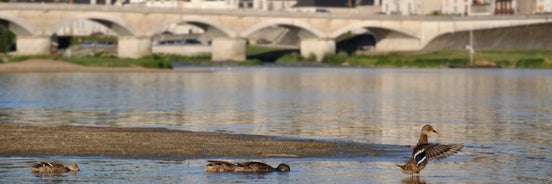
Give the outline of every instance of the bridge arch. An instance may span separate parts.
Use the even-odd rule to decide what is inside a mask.
[[[15,17],[7,15],[0,15],[0,24],[4,25],[5,26],[12,32],[17,36],[31,36],[36,34],[36,29],[25,21],[17,17]]]
[[[286,19],[282,20],[278,20],[264,21],[260,23],[254,25],[250,27],[243,32],[241,33],[241,37],[249,38],[247,37],[249,37],[256,32],[262,29],[273,26],[279,26],[297,28],[301,30],[305,30],[306,33],[309,38],[324,38],[328,37],[324,33],[317,29],[312,27],[311,25],[304,22],[299,21],[290,19]]]
[[[47,34],[51,35],[64,26],[65,26],[73,22],[81,20],[87,20],[95,22],[103,25],[109,28],[119,36],[139,36],[136,34],[138,34],[136,30],[131,26],[124,21],[112,16],[94,15],[85,15],[75,18],[66,19],[61,21],[52,27]]]
[[[153,29],[148,32],[148,35],[153,35],[161,32],[167,29],[171,25],[182,23],[186,23],[202,28],[206,32],[212,33],[214,37],[236,37],[237,35],[235,32],[227,28],[218,22],[209,19],[204,17],[196,16],[187,16],[183,18],[174,19],[166,21],[160,24]]]
[[[392,26],[382,25],[379,23],[371,21],[367,22],[364,22],[350,25],[337,30],[333,32],[330,36],[332,38],[336,38],[340,36],[349,32],[349,31],[361,28],[370,29],[376,29],[387,30],[391,32],[395,32],[407,36],[414,38],[418,38],[418,34],[417,33],[413,31],[405,30],[404,28]]]
[[[355,23],[337,30],[333,32],[330,36],[336,40],[338,48],[338,50],[345,50],[348,52],[356,51],[358,49],[364,50],[365,49],[371,50],[388,51],[395,49],[404,51],[411,50],[416,50],[419,46],[421,41],[416,31],[409,28],[402,27],[400,24],[396,25],[391,24],[389,25],[384,25],[380,22],[376,21],[367,21],[365,22]],[[338,42],[340,38],[348,33],[360,29],[365,29],[367,33],[356,35],[358,36],[365,35],[360,39],[343,39],[344,43]],[[369,38],[365,38],[367,34]]]

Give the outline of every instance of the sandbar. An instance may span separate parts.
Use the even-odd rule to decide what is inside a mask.
[[[384,154],[388,151],[378,149],[370,144],[352,142],[303,139],[259,135],[200,132],[194,132],[161,128],[135,128],[50,125],[0,124],[0,156],[93,156],[123,158],[185,159],[196,158],[226,158],[230,157],[241,158],[258,158],[270,156],[295,157],[339,157],[376,156]]]

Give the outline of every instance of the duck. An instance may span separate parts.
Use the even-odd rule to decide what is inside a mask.
[[[434,133],[439,134],[431,125],[424,125],[422,128],[421,134],[417,144],[413,147],[411,156],[407,163],[403,165],[397,165],[401,170],[404,174],[418,175],[419,177],[421,170],[424,169],[430,159],[439,159],[447,157],[452,155],[456,153],[461,150],[465,146],[462,144],[446,144],[432,143],[428,143],[428,134]]]
[[[58,162],[39,162],[39,163],[32,166],[31,169],[33,173],[56,173],[72,171],[80,171],[80,170],[77,163],[72,162],[67,164],[67,167],[62,164]]]
[[[249,162],[233,163],[225,161],[215,160],[208,160],[209,163],[206,165],[204,167],[207,172],[233,172],[254,173],[277,172],[286,172],[290,171],[290,166],[286,164],[282,163],[275,168],[267,164],[260,162]]]

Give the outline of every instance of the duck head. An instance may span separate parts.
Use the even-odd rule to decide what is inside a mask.
[[[68,163],[67,168],[71,171],[80,171],[79,167],[78,167],[77,163],[71,162],[72,163]]]
[[[290,166],[286,164],[282,164],[284,163],[281,164],[280,163],[276,169],[278,172],[286,172],[290,171]]]
[[[431,125],[427,124],[428,125],[423,126],[422,130],[422,134],[425,135],[427,135],[431,133],[435,133],[438,134],[438,133]]]

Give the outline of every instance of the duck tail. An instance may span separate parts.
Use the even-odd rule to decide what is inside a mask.
[[[397,164],[395,165],[399,167],[403,170],[404,170],[404,169],[406,165],[407,164],[403,165]]]

